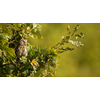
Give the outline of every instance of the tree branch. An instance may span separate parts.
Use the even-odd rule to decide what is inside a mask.
[[[12,65],[16,66],[16,64],[12,63],[8,63],[1,66],[1,67],[12,64]]]
[[[13,33],[11,40],[10,38],[10,42],[8,42],[8,46],[10,43],[14,43],[12,42],[16,41],[16,39],[12,41],[11,41],[13,38],[16,32],[16,31],[15,29],[14,35]]]

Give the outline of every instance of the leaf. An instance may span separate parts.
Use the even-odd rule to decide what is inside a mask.
[[[66,40],[68,40],[70,37],[68,34],[65,39]]]
[[[78,37],[83,39],[85,34],[81,32],[80,34],[76,34],[75,37],[76,35],[76,39]]]
[[[20,58],[20,61],[24,63],[24,65],[27,61],[27,58],[23,56]]]
[[[74,30],[75,33],[79,28],[81,26],[77,25]]]
[[[36,70],[39,66],[39,63],[35,60],[37,59],[34,59],[30,62],[36,74]]]
[[[41,31],[41,25],[33,23],[33,30],[34,28],[37,32],[37,30],[40,31]]]
[[[79,47],[79,46],[83,46],[85,44],[81,44],[81,41],[75,41],[69,40],[70,43],[72,43],[72,45]]]
[[[12,34],[12,30],[7,27],[3,30],[3,34],[7,35]]]
[[[27,46],[27,51],[33,50],[32,49],[32,45],[28,45],[30,46]]]
[[[38,39],[43,38],[41,32],[41,25],[37,24],[34,24],[33,22],[32,28],[30,32],[30,35],[29,36],[33,37],[31,38],[35,38]],[[28,28],[29,30],[29,27]]]
[[[70,31],[70,26],[68,26],[67,29],[68,33],[67,34],[68,36],[71,32]]]
[[[31,34],[35,37],[33,38],[40,39],[42,36],[40,31],[36,29],[32,29],[31,32]]]
[[[71,51],[75,49],[73,48],[68,47],[64,48],[62,47],[57,50],[58,53],[62,53],[68,50],[70,50]]]
[[[4,50],[5,53],[8,58],[15,58],[15,56],[14,49],[10,48],[6,45],[2,45],[1,47],[0,45],[0,49],[3,50]]]
[[[1,46],[1,45],[5,44],[7,41],[7,37],[6,39],[2,33],[0,36],[0,48]]]
[[[20,30],[19,26],[20,28],[20,23],[9,23],[7,27],[9,27],[10,30],[18,30],[19,31]]]
[[[70,30],[70,26],[68,26],[67,29],[68,33]]]

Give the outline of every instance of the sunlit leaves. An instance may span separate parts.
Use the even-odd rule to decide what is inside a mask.
[[[23,56],[20,58],[20,61],[25,64],[27,62],[27,58]]]
[[[78,24],[74,29],[72,36],[73,35],[76,33],[80,26]]]
[[[0,48],[1,46],[1,45],[6,43],[7,41],[7,40],[3,34],[1,34],[0,37]]]
[[[18,33],[16,33],[18,38],[20,37],[24,38],[28,38],[28,36],[32,37],[34,39],[38,39],[43,38],[41,32],[41,25],[33,23],[6,23],[8,24],[4,23],[2,24],[0,24],[1,29],[0,27],[1,31],[2,29],[2,33],[6,35],[13,34],[13,32],[17,31],[16,32]],[[14,33],[14,37],[16,36]],[[18,36],[19,34],[19,37]]]
[[[70,50],[71,51],[75,49],[73,48],[68,47],[64,48],[62,47],[57,50],[58,53],[62,53],[68,50]]]
[[[39,67],[39,63],[35,60],[37,59],[33,59],[31,62],[31,64],[35,72],[36,72],[37,67]]]
[[[54,48],[50,48],[49,46],[48,54],[55,56],[57,56],[57,53],[55,49]]]
[[[41,26],[38,24],[34,24],[33,22],[33,28],[31,30],[31,37],[38,39],[36,38],[42,38],[41,30]],[[29,30],[29,27],[28,28]]]
[[[68,26],[67,29],[68,33],[67,34],[68,36],[71,32],[70,31],[70,26]]]
[[[3,30],[3,34],[7,35],[12,34],[12,30],[7,27]]]
[[[81,44],[81,41],[75,41],[69,40],[70,43],[72,43],[72,45],[79,47],[80,46],[84,46],[84,44]]]
[[[81,32],[80,34],[77,34],[75,35],[77,40],[78,37],[83,39],[85,35],[85,34]]]
[[[65,51],[70,50],[71,51],[75,49],[73,48],[68,47],[64,48],[60,46],[70,43],[72,43],[73,46],[78,46],[76,47],[82,46],[84,45],[80,42],[82,41],[76,41],[70,40],[71,38],[75,36],[77,40],[78,37],[82,39],[84,38],[84,33],[81,32],[80,34],[76,34],[76,33],[80,26],[78,25],[73,29],[73,33],[71,34],[70,30],[70,26],[67,27],[67,32],[68,30],[67,36],[62,36],[62,40],[60,42],[59,41],[57,45],[55,45],[54,49],[55,47],[55,51],[56,49],[58,53],[61,53]]]
[[[29,53],[28,57],[30,60],[31,66],[33,67],[34,71],[34,76],[49,76],[50,74],[48,69],[50,66],[50,69],[53,69],[54,72],[54,68],[55,69],[57,65],[57,61],[56,56],[57,58],[57,52],[54,48],[50,48],[48,49],[44,47],[44,48],[28,46]],[[54,75],[53,73],[55,72],[51,73]]]

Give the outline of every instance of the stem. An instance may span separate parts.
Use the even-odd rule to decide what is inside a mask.
[[[8,63],[1,66],[1,67],[12,64],[12,65],[16,66],[16,64],[12,63]]]
[[[8,42],[8,45],[16,40],[16,39],[12,41],[11,41],[13,38],[16,32],[16,29],[15,31],[11,38],[10,42]]]

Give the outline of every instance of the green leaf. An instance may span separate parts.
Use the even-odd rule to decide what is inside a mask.
[[[24,63],[24,65],[27,61],[27,58],[23,56],[20,58],[20,61]]]
[[[27,46],[27,51],[33,50],[32,49],[32,45],[28,45],[30,46]]]
[[[3,46],[0,46],[2,51],[3,49],[5,53],[8,58],[14,58],[15,56],[14,49],[10,48],[6,45],[1,45]]]
[[[8,40],[7,41],[7,37],[6,39],[2,33],[0,36],[0,47],[1,47],[1,45],[5,44]],[[1,49],[1,48],[0,48],[0,49]]]
[[[32,36],[30,37],[38,39],[43,38],[41,32],[41,25],[37,24],[34,24],[33,22],[33,28],[32,26],[31,32],[29,36]]]
[[[83,39],[85,34],[81,32],[80,34],[77,34],[75,35],[77,40],[78,37]]]
[[[12,30],[7,27],[3,30],[3,34],[7,35],[12,34]]]
[[[69,40],[70,36],[68,34],[65,39],[65,40]]]

